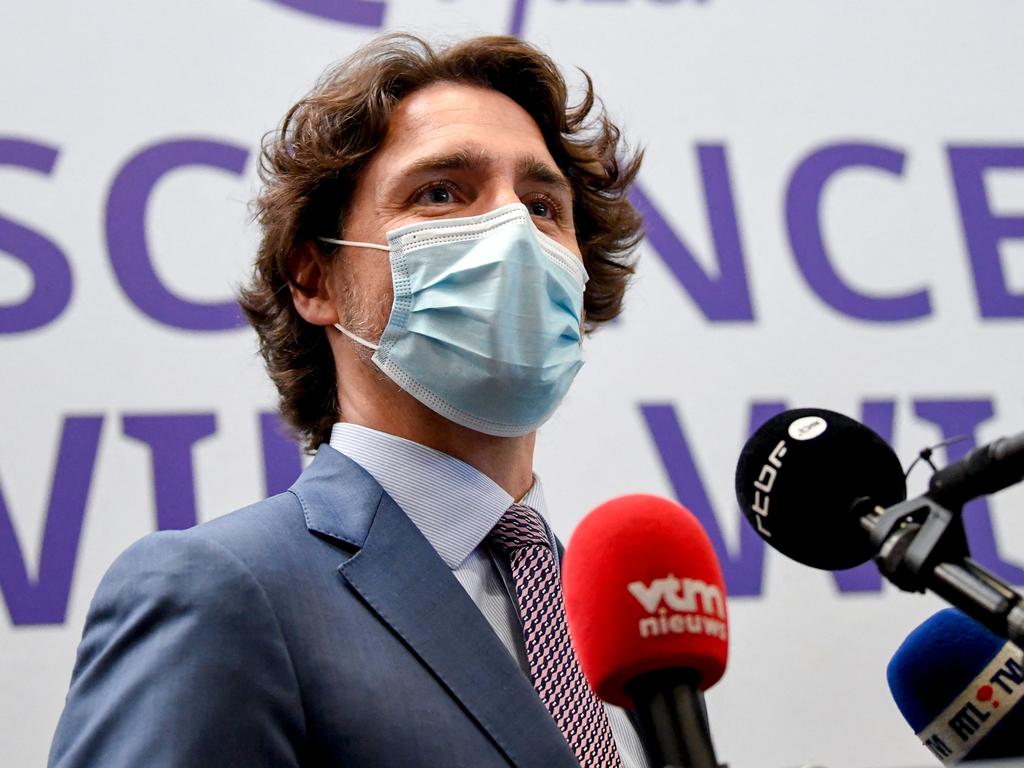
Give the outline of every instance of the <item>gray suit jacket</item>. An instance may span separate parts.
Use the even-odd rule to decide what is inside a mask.
[[[100,584],[90,609],[65,707],[51,748],[50,765],[59,768],[139,766],[428,766],[576,768],[575,758],[527,679],[445,564],[403,512],[358,465],[325,445],[290,491],[190,530],[154,533],[135,544],[115,562]]]

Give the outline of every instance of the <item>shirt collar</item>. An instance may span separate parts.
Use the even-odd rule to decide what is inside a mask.
[[[408,516],[449,567],[454,570],[481,544],[502,515],[516,500],[495,482],[475,468],[447,454],[403,438],[359,425],[341,422],[333,425],[330,446],[352,459],[371,475]],[[539,513],[550,531],[544,495],[540,480],[535,474],[532,487],[519,503],[531,507]]]

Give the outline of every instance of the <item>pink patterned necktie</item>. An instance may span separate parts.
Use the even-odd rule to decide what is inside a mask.
[[[514,585],[523,627],[524,645],[534,687],[579,760],[581,768],[620,768],[621,765],[605,710],[585,680],[572,647],[566,623],[561,588],[555,561],[544,523],[536,511],[526,506],[512,505],[491,531],[489,540],[509,556]]]

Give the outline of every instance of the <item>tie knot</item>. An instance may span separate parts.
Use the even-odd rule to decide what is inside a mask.
[[[539,545],[550,546],[546,528],[542,519],[536,511],[528,506],[513,504],[503,515],[491,531],[488,538],[503,550],[509,551],[532,545]]]

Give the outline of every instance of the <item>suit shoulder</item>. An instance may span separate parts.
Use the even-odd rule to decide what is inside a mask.
[[[310,537],[305,526],[301,506],[291,493],[283,493],[186,530],[167,530],[150,533],[132,544],[113,562],[100,586],[136,589],[143,587],[161,591],[170,590],[186,593],[200,591],[219,581],[221,587],[259,578],[260,564],[265,561],[286,559]]]
[[[260,547],[263,542],[270,541],[279,542],[307,531],[303,508],[294,493],[286,491],[193,527],[186,532],[190,537],[220,544],[236,552],[243,552],[249,548]]]
[[[150,534],[134,544],[122,557],[130,558],[137,566],[144,560],[162,564],[165,571],[184,569],[193,573],[188,577],[201,583],[210,581],[203,571],[209,566],[212,576],[227,568],[242,572],[262,589],[273,604],[279,608],[277,598],[288,594],[297,584],[325,573],[333,573],[341,562],[356,551],[357,546],[342,538],[326,536],[307,520],[307,509],[290,490],[183,531],[164,531]],[[341,518],[344,511],[333,508],[323,513]]]
[[[214,539],[187,531],[166,530],[152,533],[135,542],[114,560],[98,586],[93,603],[93,609],[107,602],[135,601],[140,598],[169,599],[176,603],[201,605],[211,602],[215,597],[249,591],[256,587],[256,580],[243,560]]]
[[[106,572],[91,603],[65,707],[51,750],[51,766],[121,765],[256,765],[271,733],[279,759],[267,758],[267,764],[294,765],[296,746],[303,740],[303,711],[293,663],[278,618],[259,576],[238,556],[214,538],[193,530],[151,533],[128,548]],[[153,727],[153,712],[188,712],[172,729]]]

